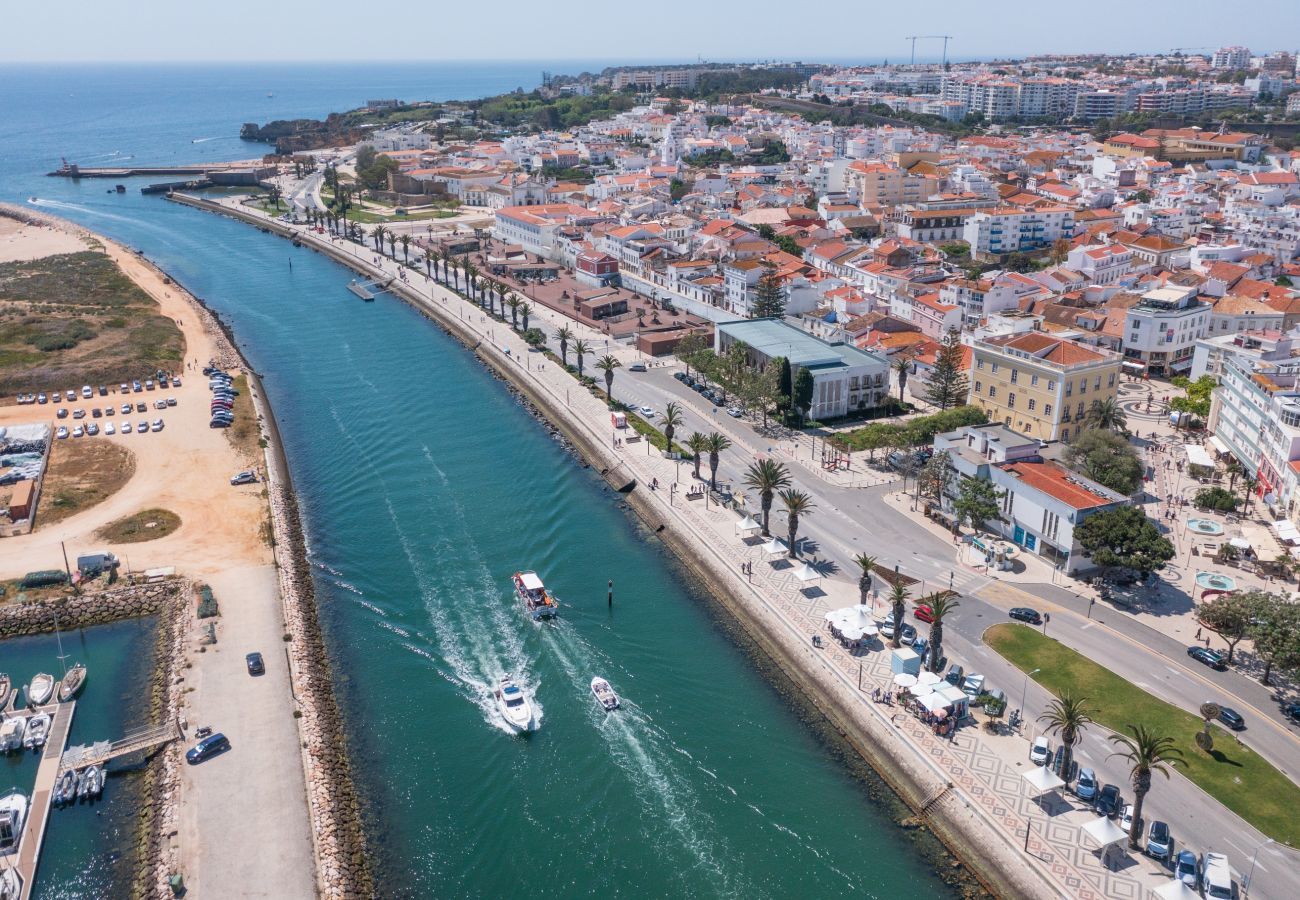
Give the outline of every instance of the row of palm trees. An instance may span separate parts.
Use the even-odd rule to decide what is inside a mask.
[[[787,517],[787,549],[789,557],[797,558],[797,536],[800,517],[807,517],[815,508],[811,495],[792,486],[792,482],[785,463],[765,458],[751,464],[743,477],[744,483],[759,493],[762,517],[761,522],[763,536],[770,536],[770,516],[774,500],[779,497]]]

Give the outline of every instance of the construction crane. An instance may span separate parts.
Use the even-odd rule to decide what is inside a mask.
[[[1170,52],[1176,53],[1189,50],[1214,50],[1219,48],[1211,46],[1202,46],[1200,47],[1179,47],[1171,48]]]
[[[947,56],[947,51],[948,41],[954,38],[948,35],[923,35],[921,36],[908,36],[906,39],[911,41],[911,64],[915,65],[915,53],[916,41],[919,39],[941,39],[944,41],[943,52],[943,62],[946,68]]]

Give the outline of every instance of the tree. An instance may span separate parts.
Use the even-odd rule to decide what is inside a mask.
[[[763,428],[767,427],[769,414],[776,408],[780,400],[778,386],[779,372],[770,364],[764,371],[758,372],[751,369],[744,372],[738,389],[744,405],[748,410],[761,412],[763,419]]]
[[[926,397],[927,401],[943,410],[965,404],[969,394],[969,383],[964,366],[964,351],[961,344],[959,332],[955,328],[949,330],[938,352],[935,364],[929,376]]]
[[[1075,528],[1075,537],[1083,550],[1098,565],[1108,569],[1121,567],[1133,570],[1144,577],[1163,567],[1166,562],[1174,557],[1174,548],[1142,510],[1133,506],[1123,506],[1101,511],[1090,516]]]
[[[977,532],[982,531],[988,519],[999,519],[999,502],[1005,494],[997,490],[990,481],[979,478],[964,478],[959,487],[958,496],[953,505],[959,522],[966,521]]]
[[[901,646],[901,633],[906,610],[906,606],[910,598],[910,593],[902,584],[894,582],[891,587],[891,597],[893,624],[893,636],[891,640],[891,646],[896,649]]]
[[[935,595],[929,598],[924,598],[924,604],[929,606],[932,617],[929,642],[929,667],[932,672],[939,672],[943,662],[942,644],[943,640],[943,625],[945,617],[960,605],[958,598],[950,592]]]
[[[1134,794],[1133,816],[1129,837],[1130,848],[1139,849],[1139,840],[1143,832],[1142,811],[1145,797],[1150,791],[1153,773],[1158,772],[1169,778],[1169,767],[1183,760],[1183,754],[1171,737],[1160,735],[1142,725],[1130,724],[1126,726],[1132,737],[1120,734],[1110,736],[1109,741],[1125,749],[1112,755],[1123,757],[1130,766],[1130,776]]]
[[[400,237],[400,244],[402,245],[404,253],[404,262],[409,264],[409,249],[411,242],[411,237],[407,234],[402,234]]]
[[[1086,412],[1084,421],[1086,429],[1097,429],[1117,432],[1124,435],[1128,434],[1126,413],[1114,397],[1108,397],[1104,399],[1094,400]]]
[[[1197,621],[1205,628],[1216,633],[1228,646],[1227,664],[1232,664],[1236,645],[1248,636],[1257,611],[1266,601],[1268,595],[1264,592],[1254,590],[1220,594],[1208,600],[1203,600],[1197,612]]]
[[[381,224],[372,231],[371,236],[378,251],[382,252],[382,246],[386,230]]]
[[[794,488],[783,488],[779,494],[787,515],[788,533],[788,557],[797,559],[797,535],[800,516],[809,516],[815,507],[810,494]]]
[[[1184,376],[1178,376],[1171,380],[1174,385],[1184,390],[1186,396],[1173,398],[1170,402],[1170,408],[1174,411],[1188,413],[1203,419],[1209,416],[1212,395],[1218,384],[1214,376],[1206,375],[1199,378],[1194,382]]]
[[[945,450],[934,454],[925,462],[917,476],[918,491],[922,496],[941,503],[943,490],[949,483],[951,476],[951,454]]]
[[[518,328],[518,316],[520,308],[523,302],[518,296],[512,293],[507,295],[505,302],[510,311],[512,328]]]
[[[1144,466],[1136,451],[1127,439],[1114,432],[1091,427],[1078,433],[1075,439],[1064,451],[1063,460],[1067,466],[1094,481],[1121,494],[1131,495],[1141,486]]]
[[[1073,747],[1081,741],[1083,731],[1095,721],[1089,715],[1092,711],[1085,698],[1075,698],[1070,692],[1064,692],[1060,698],[1051,701],[1046,712],[1038,717],[1038,721],[1044,724],[1046,733],[1059,734],[1064,749],[1060,772],[1067,784],[1070,780]]]
[[[691,368],[696,365],[696,361],[701,352],[711,349],[708,340],[701,334],[697,332],[691,332],[682,338],[674,348],[674,353],[683,363],[686,367],[686,373],[689,377]]]
[[[522,324],[522,329],[525,331],[529,330],[529,319],[533,308],[526,302],[522,302],[519,307],[519,313]]]
[[[542,330],[535,328],[524,328],[522,335],[523,340],[532,347],[537,348],[545,344],[546,340],[546,335]]]
[[[1253,640],[1255,653],[1266,664],[1261,679],[1262,684],[1269,686],[1272,672],[1275,667],[1291,673],[1300,668],[1300,606],[1289,602],[1285,596],[1272,593],[1259,592],[1254,604],[1254,615],[1249,630],[1249,637]]]
[[[776,366],[778,370],[777,389],[777,410],[784,424],[788,424],[789,413],[793,403],[793,381],[790,363],[787,357],[782,356],[773,361],[771,365]]]
[[[596,364],[596,368],[604,373],[604,378],[606,386],[606,392],[608,400],[613,403],[612,386],[616,369],[622,366],[621,362],[615,357],[607,354],[599,359]]]
[[[795,376],[793,387],[793,400],[794,408],[798,411],[801,421],[806,419],[813,402],[815,383],[811,373],[806,367],[799,367]]]
[[[396,239],[395,233],[390,230],[386,232],[386,236],[389,246],[389,256],[395,259]]]
[[[1218,486],[1213,486],[1199,490],[1194,497],[1194,505],[1199,508],[1225,512],[1232,512],[1237,508],[1239,501],[1234,492]]]
[[[762,519],[762,535],[770,536],[769,524],[772,502],[777,491],[790,486],[791,480],[786,466],[780,462],[765,458],[750,464],[743,478],[745,485],[757,491],[760,496]]]
[[[755,293],[755,298],[752,309],[752,318],[781,318],[784,314],[786,304],[785,289],[781,279],[770,267],[759,279]]]
[[[583,378],[583,366],[584,356],[592,351],[585,340],[579,339],[574,342],[574,350],[576,358],[576,364],[579,378]]]
[[[900,357],[892,362],[891,367],[896,375],[898,386],[900,403],[904,401],[904,392],[908,376],[914,363],[912,359],[905,355],[900,355]]]
[[[876,557],[863,553],[855,556],[854,561],[860,568],[860,574],[858,582],[859,592],[859,601],[861,605],[868,605],[869,597],[873,582],[873,576],[877,561]]]
[[[716,489],[716,475],[720,457],[720,453],[730,448],[733,444],[727,437],[717,432],[711,432],[706,438],[705,448],[709,455],[710,479],[710,489]]]
[[[268,198],[273,204],[278,211],[281,205],[281,191],[279,187],[273,184],[268,189]]]
[[[676,428],[684,423],[684,417],[681,405],[675,402],[669,402],[660,418],[666,440],[667,451],[672,452],[672,443]]]
[[[567,325],[563,325],[555,331],[554,337],[559,343],[562,364],[567,368],[567,359],[568,343],[575,337],[573,332]]]
[[[1053,243],[1050,255],[1051,262],[1058,265],[1065,261],[1070,250],[1070,242],[1064,238],[1059,238]]]
[[[697,431],[692,433],[687,440],[686,445],[693,455],[694,469],[694,476],[696,480],[701,480],[700,467],[702,455],[707,448],[708,438],[702,433]]]

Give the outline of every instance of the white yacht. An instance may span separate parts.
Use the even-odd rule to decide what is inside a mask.
[[[21,882],[15,869],[7,867],[0,871],[0,900],[19,900],[21,893]]]
[[[507,674],[501,678],[495,694],[501,714],[509,725],[520,732],[528,732],[533,730],[535,726],[534,712],[530,701],[525,693]]]
[[[55,679],[49,674],[41,673],[34,676],[27,690],[27,700],[29,706],[36,707],[44,705],[50,701],[55,687]]]
[[[52,722],[51,716],[47,713],[42,712],[31,716],[28,720],[26,728],[26,733],[23,739],[23,746],[29,749],[37,750],[45,745]]]
[[[606,680],[598,676],[591,680],[591,691],[598,701],[606,711],[616,710],[620,705],[620,699]]]
[[[0,752],[10,752],[22,748],[26,723],[26,717],[16,715],[6,718],[0,726]]]
[[[0,798],[0,851],[16,848],[20,839],[28,808],[28,799],[26,795],[16,790],[12,789],[10,793]]]

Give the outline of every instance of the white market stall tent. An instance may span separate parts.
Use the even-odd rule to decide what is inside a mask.
[[[1034,790],[1038,795],[1055,790],[1063,786],[1066,783],[1046,766],[1037,766],[1032,770],[1024,773],[1022,777]]]
[[[747,515],[736,523],[736,532],[744,536],[749,536],[757,532],[762,530],[762,525],[751,516]]]

